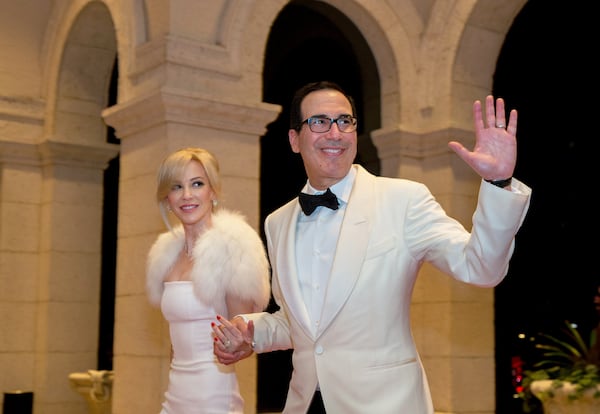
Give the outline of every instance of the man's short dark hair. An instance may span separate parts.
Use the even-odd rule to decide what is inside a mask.
[[[298,89],[295,93],[291,102],[290,111],[290,128],[300,132],[303,120],[303,115],[301,112],[301,104],[304,98],[309,94],[315,91],[322,90],[336,90],[343,94],[348,100],[352,109],[352,116],[356,117],[356,110],[353,98],[342,89],[339,85],[334,82],[328,81],[320,81],[309,83]]]

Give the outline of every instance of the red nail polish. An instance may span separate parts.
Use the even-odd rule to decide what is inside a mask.
[[[211,322],[211,327],[214,327],[215,325],[215,323],[213,322]]]
[[[221,320],[221,316],[219,315],[217,315],[217,319],[220,320]]]

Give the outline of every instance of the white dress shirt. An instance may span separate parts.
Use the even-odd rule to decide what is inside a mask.
[[[336,211],[320,205],[309,217],[301,211],[297,225],[296,254],[300,288],[305,305],[310,318],[313,336],[316,332],[320,321],[322,309],[325,298],[339,234],[346,207],[356,175],[356,169],[354,165],[343,179],[330,188],[337,197],[340,206]],[[326,191],[316,191],[308,181],[302,191],[308,194],[321,194]]]

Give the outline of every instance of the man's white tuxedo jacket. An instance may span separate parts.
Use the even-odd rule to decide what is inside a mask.
[[[413,181],[375,176],[355,164],[358,173],[345,211],[318,331],[313,335],[299,286],[296,263],[305,258],[295,256],[296,224],[301,211],[296,197],[269,215],[265,222],[267,245],[272,271],[272,292],[280,309],[276,312],[245,315],[255,323],[255,349],[257,353],[293,348],[293,371],[284,412],[290,414],[305,414],[318,383],[328,414],[433,414],[432,402],[426,377],[411,334],[409,313],[413,288],[421,265],[428,262],[459,281],[482,287],[494,287],[505,277],[514,247],[514,238],[525,217],[529,204],[531,189],[513,178],[513,192],[482,182],[470,233],[457,221],[447,215],[425,186]]]

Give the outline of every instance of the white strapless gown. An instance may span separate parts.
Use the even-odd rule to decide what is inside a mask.
[[[219,364],[214,355],[211,322],[215,320],[216,312],[212,307],[200,302],[194,294],[192,281],[166,282],[160,308],[169,324],[173,353],[169,376],[169,384],[162,407],[161,414],[243,414],[243,400],[240,393],[234,366]]]

